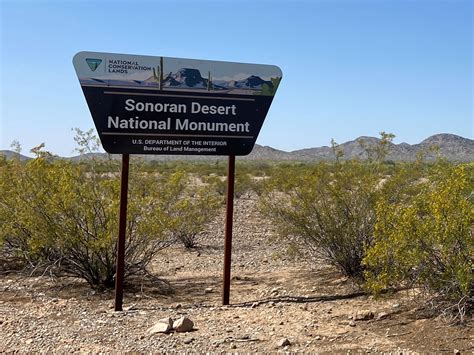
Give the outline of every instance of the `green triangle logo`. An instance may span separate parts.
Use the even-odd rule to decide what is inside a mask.
[[[102,61],[102,59],[98,59],[86,58],[86,61],[90,69],[94,72],[101,63]]]

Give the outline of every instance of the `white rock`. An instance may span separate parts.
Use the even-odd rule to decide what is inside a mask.
[[[279,348],[280,347],[283,347],[291,345],[291,343],[287,338],[283,338],[279,340],[277,344]]]
[[[193,330],[194,324],[192,320],[185,316],[174,321],[172,328],[177,332],[188,332]]]
[[[184,344],[188,344],[192,343],[195,339],[192,337],[188,338],[185,338],[183,342]]]
[[[151,335],[158,333],[166,333],[170,332],[173,327],[173,320],[169,317],[161,319],[158,322],[148,329],[147,328],[146,334]]]

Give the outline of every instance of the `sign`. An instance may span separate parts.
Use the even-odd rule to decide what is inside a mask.
[[[253,148],[282,76],[281,70],[276,66],[175,58],[88,52],[79,52],[74,56],[73,63],[102,144],[107,153],[120,154],[167,154],[190,155],[248,155]]]

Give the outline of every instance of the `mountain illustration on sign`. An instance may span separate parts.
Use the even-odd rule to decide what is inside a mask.
[[[170,72],[163,77],[163,87],[178,88],[188,88],[203,89],[207,88],[209,79],[202,77],[201,73],[198,69],[188,68],[181,68],[176,73]],[[267,81],[256,75],[251,75],[247,78],[242,80],[212,80],[212,88],[215,90],[221,90],[237,88],[240,89],[246,89],[261,90],[265,85],[274,90],[275,85],[274,84],[275,80]],[[151,76],[142,82],[145,84],[152,85],[157,83],[156,76]]]
[[[203,88],[207,87],[207,79],[202,78],[200,71],[196,69],[188,68],[181,68],[177,73],[173,74],[170,73],[165,80],[165,86],[181,86],[197,88]]]
[[[270,81],[266,81],[259,77],[259,76],[252,75],[247,78],[242,80],[235,80],[227,81],[219,82],[221,81],[216,81],[217,84],[220,85],[230,88],[240,88],[257,89],[261,89],[264,84],[266,84],[272,87],[273,87],[273,83]]]
[[[191,91],[211,91],[223,93],[235,94],[258,95],[273,96],[277,89],[281,79],[279,76],[271,77],[270,80],[266,80],[257,75],[250,74],[246,77],[239,73],[240,80],[230,78],[224,79],[215,78],[212,71],[208,71],[206,77],[203,77],[200,70],[195,68],[184,67],[179,69],[175,72],[162,73],[162,64],[153,69],[153,74],[146,79],[142,80],[121,80],[114,79],[104,80],[93,78],[81,78],[81,83],[86,85],[89,84],[95,85],[102,84],[109,86],[118,85],[118,86],[131,87],[143,86],[148,87],[157,87],[161,89]],[[98,65],[101,63],[87,63],[90,65]]]
[[[199,70],[191,68],[181,68],[175,73],[170,72],[163,80],[163,87],[200,88],[207,88],[208,83],[208,79],[203,78]],[[260,90],[265,84],[272,88],[274,87],[272,81],[266,81],[258,76],[252,75],[247,78],[242,80],[232,80],[228,81],[222,80],[216,80],[211,83],[214,90],[221,90],[235,88]],[[152,81],[153,77],[151,77],[145,81],[149,82]]]

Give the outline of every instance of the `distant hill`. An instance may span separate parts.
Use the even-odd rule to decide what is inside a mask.
[[[428,138],[417,144],[411,145],[407,143],[394,144],[390,144],[389,152],[386,159],[394,161],[414,161],[419,153],[425,152],[427,160],[432,160],[438,155],[452,161],[474,162],[474,140],[451,134],[436,134]],[[252,152],[247,156],[238,158],[242,160],[297,161],[310,161],[335,160],[334,152],[331,148],[327,146],[303,149],[290,152],[280,150],[267,146],[263,146],[256,144]],[[363,136],[353,140],[338,145],[344,152],[344,159],[367,159],[366,149],[379,143],[380,139],[373,137]],[[154,155],[138,155],[146,161],[169,161],[178,160],[199,161],[218,160],[225,159],[225,157],[207,156]],[[105,153],[95,153],[65,158],[74,161],[87,160],[93,158],[108,159],[109,155]],[[6,150],[0,151],[0,153],[10,159],[19,153]],[[26,160],[31,158],[20,155],[20,160]],[[119,155],[112,155],[111,158],[118,159]]]
[[[16,152],[15,152],[8,150],[0,150],[0,155],[1,155],[5,156],[7,160],[11,159],[16,158],[19,156],[21,161],[25,161],[31,159],[31,158],[25,156]]]
[[[389,153],[385,159],[395,161],[411,161],[415,160],[418,154],[424,152],[427,159],[432,160],[438,155],[452,161],[474,161],[474,140],[465,138],[451,134],[436,134],[424,140],[420,143],[411,145],[407,143],[394,144],[390,144]],[[253,151],[247,159],[285,160],[306,161],[335,160],[334,152],[331,148],[327,146],[303,149],[290,152],[279,151],[270,147],[262,147],[256,145]],[[374,146],[381,142],[379,138],[363,136],[354,140],[343,143],[339,146],[344,153],[343,159],[367,159],[366,149]]]

